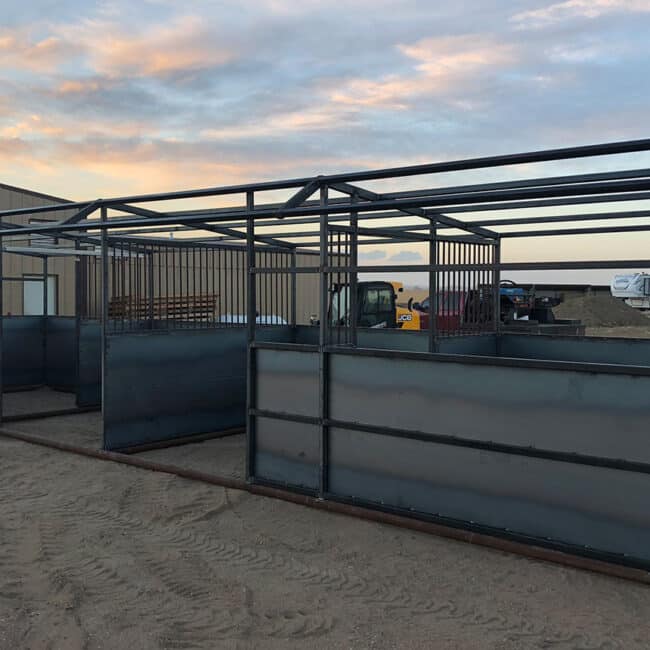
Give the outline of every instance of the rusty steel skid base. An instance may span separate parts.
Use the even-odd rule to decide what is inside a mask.
[[[240,427],[204,434],[197,434],[166,440],[122,448],[118,450],[113,450],[117,453],[126,454],[135,454],[198,443],[246,433],[244,428]]]
[[[309,494],[293,492],[261,483],[249,483],[241,479],[219,476],[172,465],[153,462],[127,454],[91,449],[45,439],[0,427],[0,436],[32,444],[106,461],[110,461],[206,483],[226,488],[239,490],[321,510],[403,528],[478,545],[504,552],[517,554],[532,559],[549,562],[572,568],[586,570],[609,576],[646,584],[650,584],[650,572],[646,570],[553,549],[513,540],[400,515],[385,511],[332,500],[323,500]]]

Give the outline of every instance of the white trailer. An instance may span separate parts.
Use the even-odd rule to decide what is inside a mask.
[[[650,274],[644,273],[633,273],[635,274],[618,275],[613,278],[610,289],[613,297],[623,299],[625,303],[634,308],[645,310],[650,309]]]

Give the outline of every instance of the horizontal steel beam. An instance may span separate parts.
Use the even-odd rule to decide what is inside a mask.
[[[226,235],[245,242],[246,234],[230,228],[221,225],[217,226],[201,222],[197,224],[197,227],[203,230],[214,232],[218,234]],[[150,219],[157,218],[164,218],[168,215],[160,212],[142,208],[138,206],[133,206],[120,204],[118,209],[122,211],[127,212]],[[290,249],[295,248],[295,244],[269,236],[260,235],[255,238],[258,241],[276,246]]]
[[[383,198],[411,198],[445,194],[500,190],[514,189],[530,187],[540,187],[599,181],[607,181],[650,177],[650,169],[636,169],[623,171],[585,174],[535,178],[515,181],[507,181],[449,187],[382,193]]]
[[[348,226],[338,226],[334,225],[327,228],[330,233],[342,233],[351,234],[356,231],[357,235],[383,237],[390,239],[399,240],[407,239],[410,241],[417,241],[430,242],[432,238],[429,234],[405,233],[398,231],[373,228],[358,228],[354,229]]]
[[[367,212],[380,212],[386,210],[402,210],[406,207],[416,207],[425,205],[447,211],[444,206],[448,206],[452,209],[455,204],[462,204],[465,211],[470,212],[476,207],[472,203],[496,202],[505,199],[512,202],[522,198],[533,199],[546,197],[551,192],[564,198],[573,196],[578,190],[574,185],[549,188],[536,188],[513,190],[506,193],[495,192],[477,193],[470,195],[450,195],[440,199],[440,205],[431,206],[431,199],[407,199],[405,202],[393,199],[343,205],[325,206],[303,206],[288,210],[285,216],[294,215],[339,214],[352,211]],[[592,195],[602,200],[608,200],[625,192],[625,200],[638,200],[641,195],[635,193],[650,189],[650,179],[638,179],[636,180],[581,184],[579,188],[580,200],[590,202]],[[101,224],[96,221],[79,223],[74,225],[62,224],[23,227],[23,228],[0,230],[0,236],[27,233],[42,233],[63,232],[74,230],[135,226],[142,226],[142,220],[115,218]],[[196,215],[189,217],[173,217],[163,216],[147,220],[152,225],[175,224],[179,222],[190,223],[204,223],[205,217]],[[258,219],[272,218],[277,217],[277,210],[253,210],[248,216]],[[241,217],[241,213],[238,211],[230,214],[224,214],[218,221]]]
[[[650,260],[603,260],[595,261],[520,262],[502,263],[496,265],[492,264],[429,264],[382,265],[352,266],[348,265],[324,267],[323,272],[328,273],[384,273],[407,272],[428,272],[432,270],[444,271],[449,270],[461,271],[466,270],[504,270],[508,271],[525,270],[578,270],[601,269],[627,269],[650,268]],[[256,267],[249,272],[257,274],[290,273],[320,273],[320,267],[301,267],[294,269],[280,269],[272,267]]]
[[[429,222],[435,221],[452,228],[457,228],[467,232],[485,237],[494,238],[498,237],[494,232],[470,223],[466,223],[454,218],[440,213],[432,214],[425,209],[417,208],[405,208],[401,210],[404,214],[420,217],[425,219]],[[372,201],[380,201],[386,198],[383,194],[378,194],[357,186],[345,183],[331,184],[331,188],[341,192],[349,194],[350,196]]]
[[[650,139],[635,140],[537,151],[417,165],[321,176],[321,182],[330,184],[403,177],[444,172],[486,168],[540,162],[645,151],[650,150]],[[246,184],[152,194],[144,194],[80,202],[76,202],[10,210],[0,213],[0,219],[10,215],[31,214],[75,208],[82,209],[94,203],[99,207],[135,203],[207,197],[258,191],[289,189],[304,186],[313,181],[313,177]]]
[[[607,234],[638,232],[646,232],[650,231],[650,224],[642,225],[618,226],[604,226],[584,228],[570,228],[527,231],[516,231],[501,233],[501,239],[508,238],[515,238],[538,237],[580,235]]]

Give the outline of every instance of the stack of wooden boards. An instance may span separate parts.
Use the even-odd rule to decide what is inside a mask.
[[[169,320],[192,321],[215,321],[218,301],[218,294],[202,294],[200,295],[162,296],[151,298],[144,298],[132,296],[121,296],[113,297],[109,303],[109,319],[124,320]]]

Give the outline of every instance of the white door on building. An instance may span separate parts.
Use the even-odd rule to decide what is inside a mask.
[[[43,280],[42,276],[24,276],[23,287],[23,315],[43,315]],[[57,276],[48,276],[48,315],[56,315],[57,311]]]

